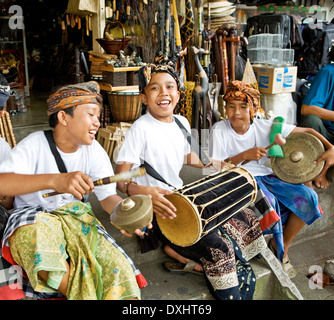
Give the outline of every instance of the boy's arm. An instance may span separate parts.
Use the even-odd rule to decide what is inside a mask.
[[[155,213],[159,215],[163,218],[172,218],[176,217],[175,213],[176,209],[173,204],[164,197],[164,195],[173,193],[171,191],[163,189],[158,187],[146,186],[138,185],[134,183],[128,183],[126,188],[126,181],[122,181],[117,183],[117,187],[119,191],[120,191],[128,196],[140,194],[146,195],[150,195],[152,197],[152,201]],[[123,162],[116,165],[115,174],[128,171],[130,170],[133,164],[131,163]]]
[[[203,168],[204,166],[197,154],[194,152],[190,152],[190,153],[186,155],[185,159],[185,163],[188,165],[199,168]]]
[[[317,163],[321,162],[319,161],[325,160],[325,164],[323,169],[320,175],[325,175],[327,171],[330,167],[334,165],[334,146],[324,137],[318,132],[315,130],[311,128],[303,127],[295,127],[292,132],[305,132],[311,134],[315,136],[322,142],[326,149],[326,150],[318,159],[314,159],[316,164]]]
[[[311,134],[318,138],[323,144],[325,146],[326,150],[330,149],[334,147],[327,139],[318,132],[315,130],[311,128],[305,127],[295,127],[292,131],[291,133],[298,132],[303,132]]]
[[[319,117],[320,119],[330,121],[334,121],[334,111],[323,108],[318,106],[312,105],[313,106],[309,105],[303,104],[301,108],[301,114],[304,115],[314,115]]]
[[[120,202],[123,200],[121,197],[116,194],[114,195],[112,195],[100,201],[100,203],[102,207],[107,213],[111,214],[112,211],[118,204]]]
[[[52,189],[60,193],[69,193],[78,199],[82,199],[82,196],[94,190],[94,184],[90,177],[79,171],[75,172],[55,174],[41,174],[31,175],[11,173],[0,173],[0,194],[4,194],[8,196],[13,196],[35,192],[48,189]]]

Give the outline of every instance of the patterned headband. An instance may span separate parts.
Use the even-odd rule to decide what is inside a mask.
[[[98,92],[100,92],[98,82],[92,81],[83,83],[73,84],[61,88],[51,95],[47,101],[48,108],[47,113],[49,116],[52,114],[64,109],[68,108],[82,104],[96,104],[101,106],[103,101],[102,95]]]
[[[226,101],[237,100],[245,101],[249,104],[251,116],[255,116],[254,115],[258,109],[259,105],[260,94],[258,90],[253,88],[252,86],[246,83],[241,81],[235,80],[236,81],[231,81],[228,86],[225,94],[223,99]]]
[[[152,63],[144,66],[138,71],[139,85],[139,89],[141,93],[143,93],[145,88],[149,83],[153,74],[160,73],[164,72],[170,74],[175,80],[177,84],[178,90],[179,88],[179,81],[177,73],[173,67],[169,65],[165,64],[152,64]]]

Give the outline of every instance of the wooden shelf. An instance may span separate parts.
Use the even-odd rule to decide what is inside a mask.
[[[115,72],[121,72],[134,71],[138,71],[141,67],[142,66],[125,67],[114,67],[113,65],[109,65],[101,64],[101,69],[102,71]]]
[[[139,87],[138,85],[128,86],[120,86],[114,87],[112,86],[108,83],[103,82],[99,82],[100,91],[101,90],[111,92],[118,91],[131,90],[133,91],[138,90],[139,92]]]

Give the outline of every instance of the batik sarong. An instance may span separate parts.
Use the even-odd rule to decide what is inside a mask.
[[[255,177],[258,184],[264,194],[281,219],[275,225],[270,231],[273,235],[277,248],[277,256],[282,261],[284,253],[283,232],[283,226],[286,222],[288,217],[291,212],[296,215],[308,225],[312,224],[317,219],[322,216],[322,210],[318,202],[318,195],[314,190],[302,184],[291,184],[283,181],[275,176],[271,175],[269,176],[259,176]]]
[[[5,232],[4,242],[8,245],[4,247],[4,258],[9,252],[5,249],[9,244],[10,252],[10,259],[22,267],[35,291],[50,294],[56,293],[63,276],[67,272],[66,261],[70,263],[70,273],[67,292],[67,299],[119,299],[140,298],[139,286],[147,284],[145,280],[125,253],[106,232],[92,212],[90,204],[77,201],[64,206],[50,213],[39,210],[33,214],[34,210],[30,210],[30,214],[10,217],[9,224],[19,225],[17,220],[27,219],[30,224],[24,224],[19,228],[8,227]],[[44,282],[37,274],[41,270],[48,271],[48,281]]]
[[[254,211],[247,208],[237,213],[225,223],[216,230],[210,233],[191,246],[187,247],[176,246],[162,236],[164,242],[168,244],[177,252],[187,258],[198,262],[202,264],[205,275],[208,281],[210,291],[215,298],[221,300],[251,300],[254,294],[256,281],[256,277],[250,264],[249,260],[259,254],[267,245],[262,233],[261,227]]]

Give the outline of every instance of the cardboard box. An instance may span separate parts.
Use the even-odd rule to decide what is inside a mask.
[[[296,90],[297,72],[297,66],[285,67],[273,67],[257,65],[252,65],[257,80],[260,92],[265,93],[274,94],[276,93],[293,92]]]

